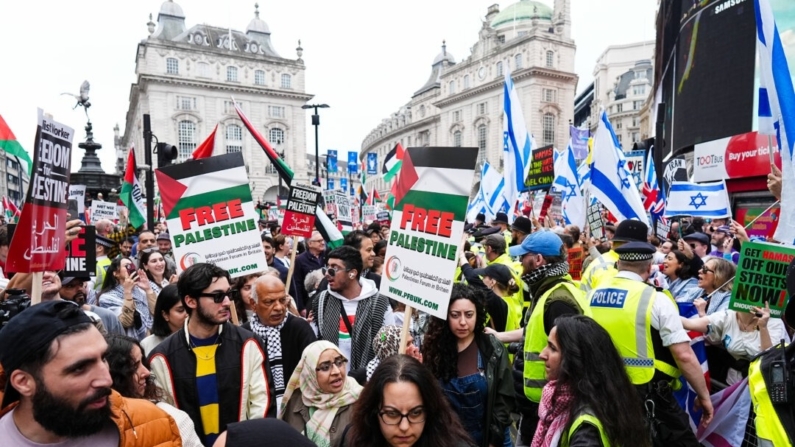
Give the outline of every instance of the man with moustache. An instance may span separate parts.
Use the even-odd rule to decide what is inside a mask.
[[[32,306],[11,319],[0,333],[0,359],[6,380],[0,414],[0,435],[3,445],[19,447],[31,447],[46,444],[67,445],[71,447],[106,446],[181,446],[181,438],[175,421],[150,401],[124,398],[111,389],[112,380],[107,363],[104,359],[107,343],[86,314],[70,301],[54,300]],[[145,426],[146,436],[141,436]]]
[[[157,346],[149,356],[151,370],[161,388],[172,398],[176,407],[186,412],[193,421],[203,445],[212,445],[228,424],[244,420],[276,416],[275,400],[273,396],[273,384],[265,348],[253,333],[229,322],[231,298],[230,276],[227,271],[212,264],[198,263],[184,270],[176,286],[184,307],[190,313],[184,327]]]
[[[43,280],[47,281],[49,275],[55,276],[58,280],[57,284],[52,280],[53,284],[49,287],[45,286],[42,291],[42,301],[49,300],[44,296],[49,295],[49,291],[58,287],[52,299],[61,299],[74,302],[78,305],[85,311],[95,314],[101,321],[105,330],[109,334],[116,334],[125,335],[125,331],[116,315],[110,310],[89,304],[87,304],[86,284],[88,277],[62,277],[51,272],[45,272],[43,276]]]

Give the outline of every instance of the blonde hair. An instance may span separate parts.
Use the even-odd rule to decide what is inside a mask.
[[[730,280],[736,275],[736,267],[734,263],[725,259],[713,256],[710,256],[705,260],[704,265],[710,262],[714,262],[714,272],[713,289],[724,291],[731,291],[733,287],[733,281]]]

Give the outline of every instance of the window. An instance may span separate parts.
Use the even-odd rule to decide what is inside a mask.
[[[496,66],[497,76],[502,76],[503,74],[503,65],[501,61],[499,62],[497,62]]]
[[[242,150],[242,142],[243,136],[241,127],[235,124],[226,126],[226,153],[241,152]]]
[[[272,128],[269,133],[269,142],[273,144],[278,145],[283,144],[285,139],[284,136],[284,130],[279,128]]]
[[[484,123],[477,127],[478,143],[478,150],[479,148],[478,156],[478,160],[479,166],[482,166],[486,159],[487,141],[488,132],[487,131],[487,127]]]
[[[7,168],[14,169],[18,169],[18,166],[16,162],[9,158],[7,158]]]
[[[449,84],[449,94],[455,94],[455,81],[450,81]]]
[[[620,120],[618,120],[615,124],[614,128],[617,129],[621,129],[622,127],[622,121]]]
[[[638,110],[642,108],[643,102],[644,101],[633,101],[633,110]]]
[[[407,146],[405,147],[411,147],[412,142],[412,138],[413,137],[409,136],[407,138]]]
[[[546,102],[555,102],[556,98],[556,91],[553,89],[545,89],[543,90],[544,100]]]
[[[480,115],[486,115],[488,111],[487,102],[482,102],[477,105],[477,114]]]
[[[546,67],[550,68],[554,67],[554,52],[552,51],[547,51],[546,54]]]
[[[232,82],[238,82],[238,71],[237,67],[232,66],[228,66],[230,67],[227,67],[227,81]]]
[[[198,76],[201,77],[206,78],[210,78],[211,76],[210,70],[210,66],[208,63],[202,62],[197,63],[198,69]]]
[[[633,117],[632,120],[632,127],[637,127],[638,125],[638,117]]]
[[[464,89],[468,89],[470,86],[470,79],[469,75],[465,75],[464,78]]]
[[[641,95],[645,94],[645,85],[638,85],[633,87],[633,94],[636,95]]]
[[[623,105],[624,104],[620,103],[616,105],[616,112],[619,113],[623,112]]]
[[[517,70],[522,68],[522,56],[521,54],[517,54],[516,56],[515,54],[515,67]]]
[[[235,103],[232,101],[224,101],[224,113],[229,114],[236,114],[235,107]],[[242,103],[238,102],[236,102],[238,106],[242,108]]]
[[[268,106],[269,116],[271,117],[280,118],[284,118],[285,116],[285,108],[282,106]]]
[[[167,58],[166,61],[167,74],[178,74],[179,72],[179,64],[177,59],[175,58]]]
[[[555,140],[555,116],[550,113],[546,113],[543,117],[543,139],[544,145],[554,144]]]
[[[452,112],[452,121],[455,122],[460,122],[461,120],[461,111],[459,110],[457,111]]]
[[[254,81],[256,85],[265,85],[265,71],[261,70],[256,70],[255,72]]]
[[[616,134],[617,139],[620,145],[622,142],[622,135],[620,134]]]
[[[179,96],[177,98],[177,108],[181,110],[196,110],[196,98]]]
[[[640,133],[634,132],[631,135],[632,141],[633,143],[638,142],[640,141],[639,134]]]
[[[292,88],[291,87],[291,75],[289,74],[282,74],[281,77],[281,88],[288,89]]]
[[[461,147],[462,145],[462,132],[458,130],[454,132],[453,137],[453,146],[456,147]]]
[[[196,147],[195,137],[196,131],[196,124],[190,121],[184,120],[178,123],[178,157],[177,161],[180,162],[184,161],[190,158]]]
[[[498,42],[501,43],[505,43],[505,35],[499,35],[498,38]]]

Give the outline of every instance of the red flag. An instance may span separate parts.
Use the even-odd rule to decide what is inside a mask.
[[[192,159],[196,160],[204,158],[207,158],[212,156],[215,144],[215,137],[218,125],[217,123],[214,129],[204,142],[196,148],[192,154]]]
[[[399,204],[403,198],[411,189],[418,180],[418,175],[413,164],[410,154],[406,151],[403,156],[401,169],[397,179],[393,184],[392,189],[395,200],[395,207]]]

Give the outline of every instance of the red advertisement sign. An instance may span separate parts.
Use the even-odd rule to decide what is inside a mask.
[[[18,222],[18,227],[27,231],[16,231],[10,245],[5,271],[26,273],[63,269],[67,252],[65,248],[65,226],[69,195],[69,186],[73,129],[44,116],[43,111],[39,109],[32,174],[22,214]]]

